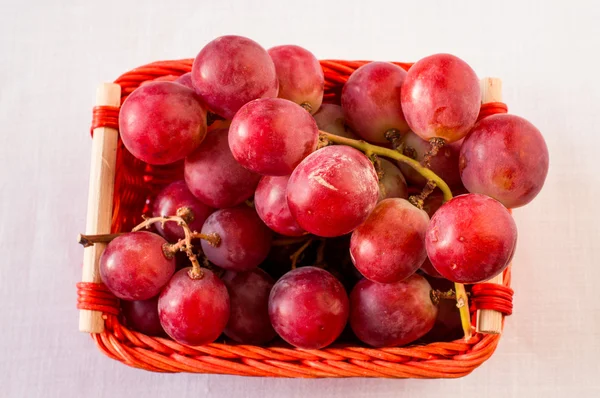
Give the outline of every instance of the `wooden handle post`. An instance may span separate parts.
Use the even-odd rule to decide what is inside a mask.
[[[476,328],[477,332],[489,334],[500,334],[502,329],[503,314],[499,311],[482,309],[477,311],[477,321]],[[502,83],[501,79],[488,77],[481,79],[480,83],[482,95],[482,103],[502,102]],[[501,273],[485,282],[503,285],[503,273]]]
[[[113,198],[118,135],[118,131],[112,128],[102,127],[94,129],[93,136],[86,227],[86,234],[109,234],[111,227]],[[84,249],[82,282],[101,282],[99,271],[99,258],[107,243],[98,243]],[[81,309],[79,320],[79,330],[88,333],[100,333],[104,331],[104,322],[101,312]],[[119,85],[111,83],[104,83],[98,87],[96,97],[96,105],[103,106],[120,106],[121,89]]]

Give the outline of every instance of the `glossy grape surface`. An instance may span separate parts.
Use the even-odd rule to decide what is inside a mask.
[[[353,133],[346,125],[344,120],[343,109],[340,105],[325,103],[327,104],[322,104],[318,112],[313,115],[319,129],[332,134],[353,139],[360,139],[360,137]]]
[[[137,331],[150,336],[163,336],[165,333],[160,322],[158,311],[158,296],[146,300],[130,301],[121,300],[121,304],[122,314],[126,321],[127,326]]]
[[[173,82],[153,82],[140,87],[127,97],[120,109],[119,118],[119,132],[125,146],[135,157],[149,164],[161,165],[175,162],[182,159],[199,146],[206,135],[206,109],[194,92],[186,87]]]
[[[495,276],[504,270],[511,261],[516,247],[517,233],[515,222],[506,208],[499,202],[489,197],[478,194],[459,195],[441,206],[431,219],[426,236],[426,246],[428,256],[436,270],[445,278],[454,282],[467,283],[475,283],[484,281]]]
[[[303,267],[290,271],[278,280],[271,291],[269,302],[269,313],[272,325],[276,331],[285,341],[299,348],[312,349],[322,348],[334,342],[344,329],[348,318],[349,304],[347,295],[342,284],[327,271],[314,267]]]
[[[194,90],[194,88],[192,82],[192,74],[193,73],[189,72],[182,75],[175,80],[175,82],[191,89]]]
[[[408,191],[406,181],[401,170],[391,162],[385,159],[379,158],[384,175],[379,181],[379,195],[378,200],[380,201],[387,198],[408,198]]]
[[[227,119],[231,119],[243,105],[255,99],[270,97],[276,97],[278,93],[278,83],[274,64],[266,50],[257,43],[247,38],[239,36],[222,36],[207,44],[195,58],[192,68],[192,80],[195,90],[212,111]]]
[[[185,180],[190,191],[202,202],[214,208],[224,208],[236,206],[251,197],[260,179],[259,175],[241,166],[234,158],[230,150],[228,142],[228,131],[224,129],[217,129],[208,133],[206,138],[200,147],[186,158],[184,169]]]
[[[546,144],[539,130],[528,121],[518,116],[506,114],[500,114],[487,117],[480,121],[467,136],[460,152],[460,174],[463,184],[470,192],[484,194],[496,199],[509,208],[514,208],[522,206],[530,202],[535,198],[542,188],[548,172],[549,162],[549,156]]]
[[[436,54],[421,59],[410,68],[402,88],[402,108],[410,129],[423,139],[428,141],[432,138],[441,138],[448,142],[455,142],[464,137],[475,124],[481,105],[481,95],[479,81],[475,73],[467,63],[455,56],[448,54]]]
[[[379,194],[378,180],[374,167],[367,157],[356,149],[346,146],[339,145],[326,147],[308,156],[293,172],[288,182],[287,193],[287,200],[292,214],[300,226],[307,231],[316,235],[326,237],[333,237],[343,235],[352,231],[366,219],[376,205]]]
[[[107,246],[100,258],[100,274],[103,282],[114,295],[121,299],[133,301],[149,299],[157,295],[165,284],[169,281],[175,270],[175,258],[169,259],[163,254],[163,245],[168,243],[165,239],[158,235],[150,232],[142,231],[123,234],[112,240]]]
[[[263,176],[257,187],[254,198],[254,202],[256,210],[259,216],[268,227],[280,234],[287,236],[300,236],[306,233],[295,220],[290,212],[286,197],[286,190],[289,176]]]

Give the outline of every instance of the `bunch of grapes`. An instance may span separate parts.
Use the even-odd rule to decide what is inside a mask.
[[[139,159],[155,165],[184,161],[184,179],[167,185],[153,201],[152,213],[133,232],[123,233],[109,243],[100,260],[103,283],[123,302],[123,315],[130,327],[149,334],[169,337],[182,344],[199,345],[213,342],[223,334],[238,343],[265,344],[278,336],[293,346],[314,350],[336,342],[348,324],[356,339],[375,347],[405,345],[427,336],[455,335],[461,320],[455,306],[442,307],[432,292],[431,280],[471,284],[488,280],[506,269],[516,249],[517,230],[508,209],[528,204],[541,190],[548,168],[548,151],[540,132],[528,121],[513,115],[494,115],[476,122],[481,104],[479,79],[463,60],[448,54],[435,54],[419,61],[407,71],[388,62],[369,62],[352,73],[341,93],[341,105],[323,102],[324,74],[314,54],[298,46],[286,45],[266,50],[252,40],[237,36],[222,36],[207,44],[195,58],[191,72],[172,82],[162,81],[145,84],[129,95],[120,110],[120,134],[127,149]],[[212,113],[226,122],[206,125]],[[452,198],[451,189],[464,193]]]

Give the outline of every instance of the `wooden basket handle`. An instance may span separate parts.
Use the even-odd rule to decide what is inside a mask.
[[[118,130],[107,127],[94,128],[93,135],[89,187],[86,228],[86,234],[107,234],[111,232],[111,225],[118,136]],[[101,283],[99,268],[100,256],[107,243],[98,243],[84,249],[82,281],[87,282]],[[79,319],[79,331],[90,333],[100,333],[104,331],[104,320],[100,311],[81,309]],[[104,83],[98,87],[96,95],[96,105],[120,107],[121,88],[118,84]]]
[[[497,334],[501,333],[502,329],[503,313],[493,310],[482,309],[477,311],[477,320],[476,329],[478,333]],[[502,102],[502,83],[501,79],[487,77],[480,80],[480,84],[482,95],[482,103]],[[503,272],[485,282],[503,285]]]

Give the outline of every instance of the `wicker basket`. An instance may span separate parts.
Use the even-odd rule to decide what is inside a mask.
[[[492,355],[499,341],[504,315],[511,313],[510,267],[499,277],[488,283],[475,285],[472,293],[470,310],[473,317],[491,316],[497,325],[489,327],[493,334],[475,333],[468,339],[405,347],[376,349],[358,345],[338,344],[319,350],[298,349],[276,342],[263,347],[228,343],[215,343],[202,346],[185,346],[165,338],[147,336],[127,328],[119,322],[119,301],[102,285],[98,271],[98,260],[105,244],[96,244],[84,250],[84,276],[78,286],[78,307],[80,311],[80,330],[91,334],[99,349],[108,356],[130,366],[158,372],[183,372],[225,374],[253,376],[314,378],[319,377],[450,378],[466,376]],[[137,68],[119,77],[114,84],[105,84],[99,89],[92,127],[93,145],[87,225],[86,233],[101,234],[130,230],[139,220],[140,215],[148,212],[151,198],[166,184],[176,179],[183,179],[182,163],[165,166],[151,166],[135,158],[126,150],[118,137],[118,107],[132,91],[145,82],[155,80],[172,80],[191,69],[192,59],[157,62]],[[328,61],[320,61],[325,75],[325,93],[324,102],[339,103],[341,88],[352,72],[367,61]],[[500,102],[499,80],[487,80],[493,89],[484,98],[480,118],[495,113],[506,112],[506,106]],[[408,70],[412,64],[396,63],[403,68]]]

